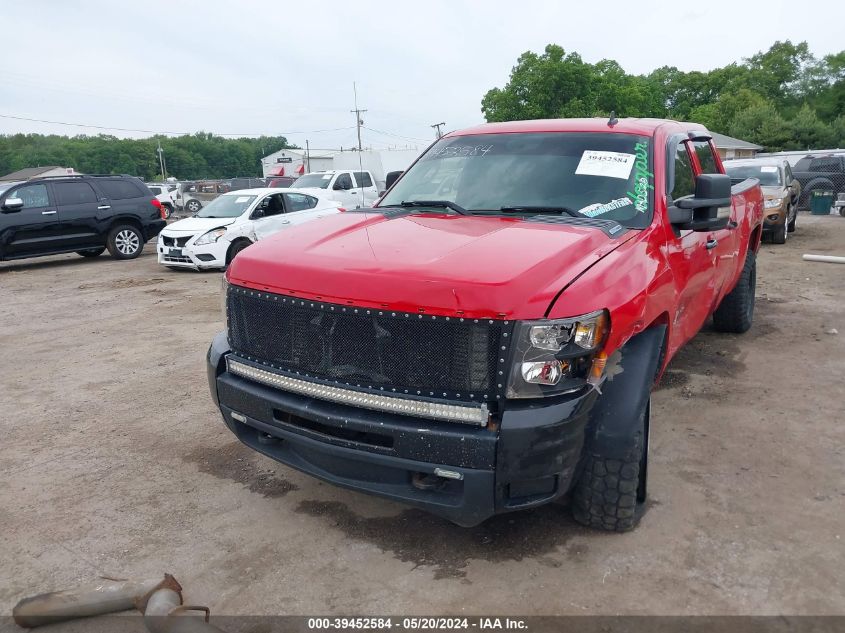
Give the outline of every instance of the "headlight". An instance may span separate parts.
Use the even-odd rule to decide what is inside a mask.
[[[575,318],[518,322],[514,334],[516,346],[506,396],[510,398],[533,398],[550,396],[577,390],[586,384],[594,359],[605,342],[609,328],[609,317],[606,310],[602,310]]]
[[[226,233],[226,227],[220,227],[211,230],[204,234],[193,243],[196,245],[204,245],[208,244],[215,243]]]
[[[776,208],[782,205],[783,198],[773,198],[764,200],[764,205],[766,209]]]

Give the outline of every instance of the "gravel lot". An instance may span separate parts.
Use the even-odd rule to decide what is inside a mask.
[[[204,353],[220,326],[220,273],[172,272],[157,265],[151,244],[137,261],[89,260],[74,255],[1,263],[0,393],[2,440],[0,444],[0,613],[8,613],[21,596],[93,582],[98,576],[153,577],[170,571],[186,586],[188,602],[207,604],[215,614],[845,614],[845,287],[845,266],[802,262],[802,252],[845,254],[845,218],[800,216],[797,233],[783,247],[764,243],[759,258],[757,310],[753,330],[742,336],[716,334],[709,326],[676,357],[654,398],[650,476],[651,504],[638,530],[624,535],[601,534],[576,526],[566,510],[555,507],[497,517],[474,529],[463,529],[415,510],[317,482],[240,446],[224,426],[206,391]]]

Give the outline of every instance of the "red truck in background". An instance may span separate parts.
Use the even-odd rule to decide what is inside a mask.
[[[707,131],[698,125],[657,119],[530,120],[484,125],[446,135],[436,142],[403,174],[373,208],[350,211],[286,231],[237,255],[224,280],[227,329],[214,339],[208,353],[208,383],[226,424],[243,443],[274,459],[332,483],[417,506],[464,526],[475,525],[494,514],[566,499],[579,523],[620,532],[635,527],[645,502],[651,391],[671,358],[712,316],[716,330],[740,333],[751,327],[763,208],[758,180],[746,180],[732,187]]]

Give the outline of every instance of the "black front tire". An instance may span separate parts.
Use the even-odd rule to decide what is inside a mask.
[[[166,204],[162,205],[162,206],[164,214],[164,218],[165,220],[170,219],[170,218],[173,214],[173,210],[172,206]]]
[[[785,244],[787,237],[787,225],[785,221],[784,223],[774,228],[771,235],[772,242],[775,244]]]
[[[750,329],[753,319],[756,285],[756,257],[754,252],[749,249],[746,258],[740,277],[735,287],[722,301],[713,316],[714,326],[717,331],[732,333],[743,333]]]
[[[197,200],[191,200],[185,205],[185,209],[190,213],[197,213],[201,210],[202,206]]]
[[[789,233],[794,233],[796,229],[797,213],[797,209],[794,207],[790,207],[787,212],[787,218],[791,212],[792,216],[787,225],[787,229]]]
[[[627,459],[612,459],[588,451],[580,477],[574,488],[572,512],[575,520],[586,526],[607,531],[626,532],[636,527],[643,513],[646,496],[646,479],[648,455],[648,430],[650,407],[650,401],[641,415],[639,424],[631,430],[630,445]]]
[[[114,227],[109,233],[107,240],[107,246],[110,253],[115,259],[121,260],[125,260],[137,258],[143,250],[144,244],[144,240],[140,230],[136,226],[125,224]]]
[[[240,239],[232,244],[229,248],[227,255],[226,263],[227,267],[232,261],[237,254],[251,245],[253,243],[246,239]]]
[[[97,257],[103,253],[106,250],[104,246],[100,248],[90,249],[79,251],[77,251],[77,254],[84,257],[92,258]]]

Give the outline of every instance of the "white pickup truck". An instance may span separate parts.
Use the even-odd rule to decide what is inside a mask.
[[[329,171],[313,172],[300,177],[291,185],[298,190],[306,189],[321,190],[314,193],[326,196],[326,190],[331,192],[328,197],[341,203],[344,208],[355,208],[371,206],[377,199],[379,195],[379,184],[370,171],[340,170],[327,170]]]

